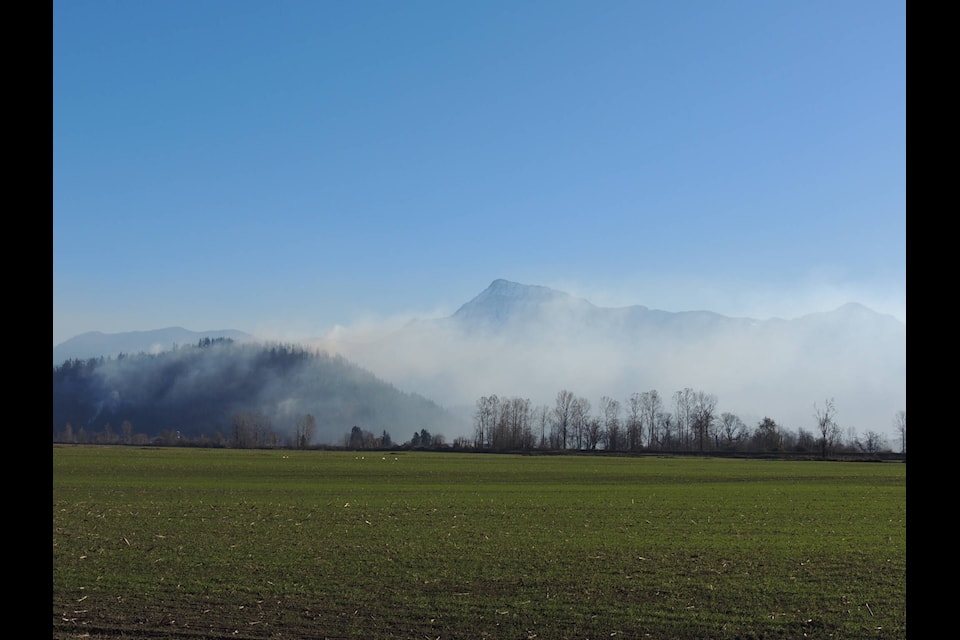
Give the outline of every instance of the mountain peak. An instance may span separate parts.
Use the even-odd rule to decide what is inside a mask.
[[[490,328],[501,327],[521,319],[529,321],[540,316],[548,305],[567,305],[571,308],[581,308],[592,307],[589,302],[575,298],[569,294],[540,285],[528,285],[500,278],[495,280],[483,291],[470,301],[460,307],[454,314],[454,318],[469,325]]]
[[[463,311],[471,308],[493,304],[538,304],[555,300],[572,298],[569,294],[539,285],[529,285],[502,279],[496,279],[483,291],[472,300],[461,307],[455,315],[459,314]]]
[[[530,295],[551,296],[567,296],[568,294],[539,285],[529,285],[503,279],[495,279],[482,294],[515,297],[525,297]]]

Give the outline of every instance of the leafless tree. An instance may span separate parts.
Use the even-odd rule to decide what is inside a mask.
[[[275,447],[279,445],[279,435],[272,429],[272,421],[268,416],[258,413],[255,414],[256,436],[256,446],[261,447]]]
[[[598,416],[592,416],[587,419],[585,433],[585,437],[587,448],[590,450],[595,450],[600,442],[603,438],[605,431]]]
[[[534,413],[536,421],[540,428],[540,437],[538,445],[542,450],[548,448],[548,444],[546,432],[546,427],[549,422],[550,412],[549,406],[545,405],[540,405],[535,411]]]
[[[481,397],[477,403],[477,407],[474,417],[475,429],[474,442],[474,446],[479,449],[489,446],[493,429],[496,421],[499,415],[499,398],[495,395]]]
[[[641,409],[639,393],[631,393],[627,400],[626,409],[627,414],[623,424],[624,429],[623,438],[617,438],[616,445],[616,449],[627,449],[631,450],[640,448],[640,439],[643,428],[643,424],[640,420],[640,413]],[[610,449],[614,447],[609,442],[606,447]]]
[[[557,436],[557,442],[560,448],[566,448],[568,444],[568,433],[571,429],[572,415],[572,408],[574,401],[574,394],[568,390],[561,390],[557,395],[555,405],[553,410],[554,426]]]
[[[121,425],[122,441],[126,444],[132,443],[133,430],[132,423],[128,420],[124,420]]]
[[[607,444],[607,448],[611,450],[618,450],[624,448],[624,443],[622,437],[620,423],[620,402],[607,396],[602,396],[600,403],[600,408],[603,421],[603,428],[606,432]],[[628,445],[629,443],[629,434],[628,436]]]
[[[692,427],[697,439],[699,451],[703,451],[709,434],[715,419],[716,409],[718,400],[716,396],[702,391],[697,391],[693,397]]]
[[[867,453],[875,453],[889,449],[886,438],[883,435],[871,430],[865,433],[863,437],[856,440],[856,444],[859,449]]]
[[[721,445],[728,447],[733,447],[740,443],[746,436],[747,427],[743,421],[736,415],[730,412],[723,412],[720,416],[720,435]]]
[[[270,446],[276,446],[278,442],[278,435],[273,431],[271,418],[263,414],[251,412],[242,412],[233,414],[232,419],[233,432],[232,445],[236,448],[246,448]]]
[[[641,393],[641,422],[647,427],[647,446],[653,448],[658,445],[659,437],[659,428],[660,424],[658,417],[662,409],[662,400],[656,389]]]
[[[489,446],[496,450],[504,450],[510,448],[510,436],[511,408],[509,399],[505,398],[501,398],[497,408],[495,422],[489,437]]]
[[[530,425],[531,415],[530,400],[518,397],[507,399],[502,399],[500,403],[500,416],[494,429],[493,447],[500,450],[511,449],[527,449],[533,447],[533,437]]]
[[[526,398],[516,398],[514,401],[516,407],[515,412],[518,427],[519,445],[521,449],[532,449],[535,445],[535,438],[532,427],[533,413],[532,405],[530,400]]]
[[[694,391],[690,388],[685,388],[675,392],[673,396],[673,400],[675,411],[674,416],[674,420],[677,432],[677,442],[680,448],[686,448],[689,443],[689,434],[691,426],[693,414],[693,401]]]
[[[668,449],[675,446],[676,432],[676,421],[672,413],[664,411],[657,414],[657,422],[658,442],[661,448]]]
[[[586,436],[585,433],[590,416],[591,410],[591,403],[585,397],[579,397],[574,400],[572,406],[572,424],[575,436],[576,446],[578,450],[583,449]]]
[[[255,436],[254,417],[250,412],[234,413],[232,419],[233,434],[232,441],[233,448],[248,448],[254,446],[255,442]]]
[[[306,414],[297,419],[295,425],[295,429],[296,447],[300,449],[305,449],[309,447],[312,441],[316,425],[316,421],[312,414]]]
[[[899,410],[896,415],[895,420],[895,426],[900,442],[900,453],[906,453],[906,414],[905,410]]]
[[[816,449],[817,445],[816,439],[813,433],[802,428],[798,428],[796,447],[798,450],[805,451],[812,451]]]
[[[834,438],[838,428],[835,419],[836,412],[834,398],[826,399],[822,408],[814,404],[815,413],[814,414],[817,424],[817,431],[820,436],[819,443],[822,458],[826,457],[828,447]]]

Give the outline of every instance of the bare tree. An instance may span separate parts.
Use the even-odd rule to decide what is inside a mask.
[[[900,440],[900,453],[906,453],[906,414],[905,410],[899,410],[896,415],[895,420],[895,428]]]
[[[707,435],[709,434],[715,419],[716,408],[718,400],[715,395],[706,393],[703,391],[697,391],[693,397],[692,427],[697,439],[699,451],[704,451]]]
[[[540,405],[535,411],[534,413],[536,421],[540,428],[540,437],[538,445],[541,449],[548,449],[548,443],[546,433],[546,426],[549,422],[550,410],[549,406],[545,405]]]
[[[279,437],[272,427],[272,422],[269,416],[259,413],[255,413],[256,439],[256,447],[263,447],[268,446],[273,447],[279,445]]]
[[[532,428],[532,423],[533,413],[531,401],[529,399],[517,397],[512,400],[514,421],[515,425],[515,435],[518,446],[522,449],[530,449],[534,447],[535,439]]]
[[[557,444],[562,448],[566,448],[568,443],[568,433],[570,430],[572,418],[572,407],[574,400],[574,394],[568,390],[561,390],[557,395],[555,405],[553,410]]]
[[[579,397],[574,400],[572,406],[572,424],[575,436],[576,443],[576,447],[579,451],[584,448],[585,433],[590,416],[591,408],[591,403],[585,397]]]
[[[730,412],[723,412],[720,416],[720,440],[722,445],[728,447],[733,447],[740,443],[746,436],[747,427],[743,421],[736,415]]]
[[[779,431],[780,449],[784,451],[795,450],[797,446],[798,440],[797,433],[785,426],[780,425]]]
[[[796,448],[801,451],[814,451],[817,447],[817,442],[813,433],[804,429],[802,427],[798,429]]]
[[[861,449],[859,442],[860,440],[857,430],[854,426],[849,426],[846,431],[846,436],[845,440],[837,439],[837,443],[841,446],[837,448],[845,448],[851,451],[855,451]]]
[[[600,403],[600,408],[607,439],[607,448],[611,450],[618,450],[624,448],[621,435],[620,418],[620,402],[607,396],[602,396]],[[628,434],[628,440],[627,444],[629,444],[629,431]]]
[[[481,397],[477,403],[477,408],[474,417],[475,427],[474,446],[479,449],[490,445],[491,438],[495,423],[499,414],[499,400],[496,395]]]
[[[232,446],[236,448],[252,448],[277,445],[279,437],[277,433],[273,431],[271,418],[261,413],[249,412],[234,413],[231,418],[233,430]]]
[[[498,419],[493,431],[493,436],[491,440],[491,447],[501,450],[514,449],[527,449],[533,446],[533,437],[530,425],[531,417],[530,400],[518,397],[507,399],[502,399],[499,406],[500,410]]]
[[[232,446],[236,448],[248,448],[254,446],[255,442],[255,417],[249,412],[240,412],[232,415],[231,419],[233,430],[233,436],[231,442]]]
[[[600,441],[602,440],[605,432],[602,425],[599,417],[593,416],[587,419],[585,434],[587,448],[590,450],[595,450]]]
[[[122,441],[126,444],[132,443],[132,439],[133,431],[132,423],[128,420],[124,420],[121,425]]]
[[[833,397],[826,399],[822,408],[814,404],[815,411],[814,416],[817,422],[817,431],[820,435],[819,446],[820,444],[821,457],[825,458],[827,453],[828,446],[833,440],[838,429],[835,419],[836,411]]]
[[[676,421],[672,413],[664,411],[657,414],[657,420],[658,442],[663,449],[668,449],[674,445],[676,429]]]
[[[309,447],[312,441],[316,425],[315,419],[310,413],[297,418],[295,425],[296,448],[303,449]]]
[[[869,453],[875,453],[889,449],[886,438],[881,434],[871,430],[865,433],[863,437],[856,440],[856,446],[862,451]]]
[[[637,450],[641,447],[643,434],[643,427],[642,412],[643,408],[642,399],[642,394],[638,393],[633,393],[629,398],[627,406],[627,414],[625,423],[627,442],[627,448],[630,450]]]
[[[654,389],[641,394],[641,421],[646,426],[648,431],[647,438],[647,446],[652,448],[657,446],[660,436],[659,432],[660,422],[658,418],[663,406],[661,398],[657,390]]]
[[[510,401],[506,398],[502,398],[499,403],[494,425],[489,440],[489,446],[496,450],[504,450],[510,448],[510,434],[511,412]]]
[[[685,388],[674,393],[673,400],[675,410],[674,417],[674,422],[677,432],[676,440],[680,448],[686,448],[689,443],[689,433],[692,420],[693,410],[693,399],[694,393],[691,388]]]

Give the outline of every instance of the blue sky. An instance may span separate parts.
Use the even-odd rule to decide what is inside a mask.
[[[332,327],[408,315],[447,315],[498,278],[555,287],[606,305],[639,304],[669,310],[708,309],[729,315],[792,317],[857,301],[906,321],[905,3],[882,0],[807,1],[435,1],[57,0],[53,18],[53,344],[86,331],[116,332],[178,326],[198,331],[231,328],[283,339],[322,334]]]

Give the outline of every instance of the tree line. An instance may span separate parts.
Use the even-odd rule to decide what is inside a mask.
[[[420,429],[404,442],[396,442],[385,429],[379,435],[355,425],[335,445],[316,444],[317,419],[310,413],[297,416],[292,431],[278,432],[269,416],[258,412],[237,412],[231,416],[229,432],[187,437],[178,430],[165,429],[152,438],[135,431],[127,419],[114,429],[108,421],[100,431],[74,430],[71,423],[54,436],[54,442],[248,448],[418,449],[472,451],[558,451],[787,452],[818,454],[823,457],[841,453],[881,453],[894,451],[885,435],[871,430],[859,435],[854,428],[843,431],[838,423],[836,403],[832,397],[812,406],[811,429],[790,429],[765,416],[751,427],[733,412],[719,412],[717,396],[685,387],[665,400],[656,390],[632,394],[624,403],[603,395],[595,411],[589,400],[568,390],[560,390],[553,405],[533,405],[528,398],[484,396],[477,400],[472,438],[460,436],[449,443],[442,434]],[[906,453],[906,411],[898,410],[893,420],[899,453]]]
[[[108,421],[100,431],[88,431],[81,427],[77,431],[69,421],[62,431],[54,433],[54,442],[76,444],[150,445],[236,448],[247,449],[343,449],[354,450],[377,449],[412,449],[443,450],[451,448],[443,434],[431,432],[424,428],[414,432],[410,440],[396,444],[388,431],[382,430],[379,435],[355,425],[335,444],[317,443],[315,438],[317,425],[316,417],[308,413],[295,418],[293,432],[282,433],[275,428],[270,417],[262,413],[252,412],[240,412],[231,416],[231,428],[227,433],[217,432],[211,436],[206,435],[192,436],[184,434],[180,430],[165,429],[152,438],[141,432],[134,432],[132,423],[126,419],[117,430]],[[458,440],[458,448],[469,446]]]
[[[535,405],[527,398],[490,395],[477,399],[472,428],[449,443],[442,434],[428,431],[448,422],[441,408],[423,398],[403,393],[344,360],[286,345],[236,345],[229,339],[203,339],[196,345],[157,355],[142,354],[68,361],[53,370],[54,404],[54,442],[74,443],[191,445],[245,448],[308,448],[320,446],[355,449],[400,448],[505,451],[553,450],[602,451],[788,451],[817,453],[906,451],[905,409],[893,417],[895,443],[873,430],[861,434],[840,428],[833,398],[812,405],[810,428],[790,429],[766,416],[754,425],[747,425],[738,415],[720,410],[716,395],[686,387],[665,398],[656,390],[634,393],[622,400],[602,395],[597,406],[567,389],[559,391],[552,405]],[[411,439],[395,442],[385,427],[405,430],[415,426]],[[339,431],[355,420],[366,426]]]
[[[515,397],[483,396],[476,402],[472,448],[484,450],[673,451],[697,451],[812,452],[824,457],[833,452],[850,451],[873,453],[893,451],[885,435],[871,430],[861,435],[851,428],[844,433],[837,421],[836,403],[832,398],[812,405],[811,428],[790,429],[765,416],[751,428],[737,414],[719,411],[717,395],[685,387],[666,399],[656,390],[633,393],[623,402],[604,395],[595,410],[589,400],[566,389],[558,392],[553,405],[533,405],[529,399]],[[901,453],[906,451],[905,410],[899,410],[893,420]]]

